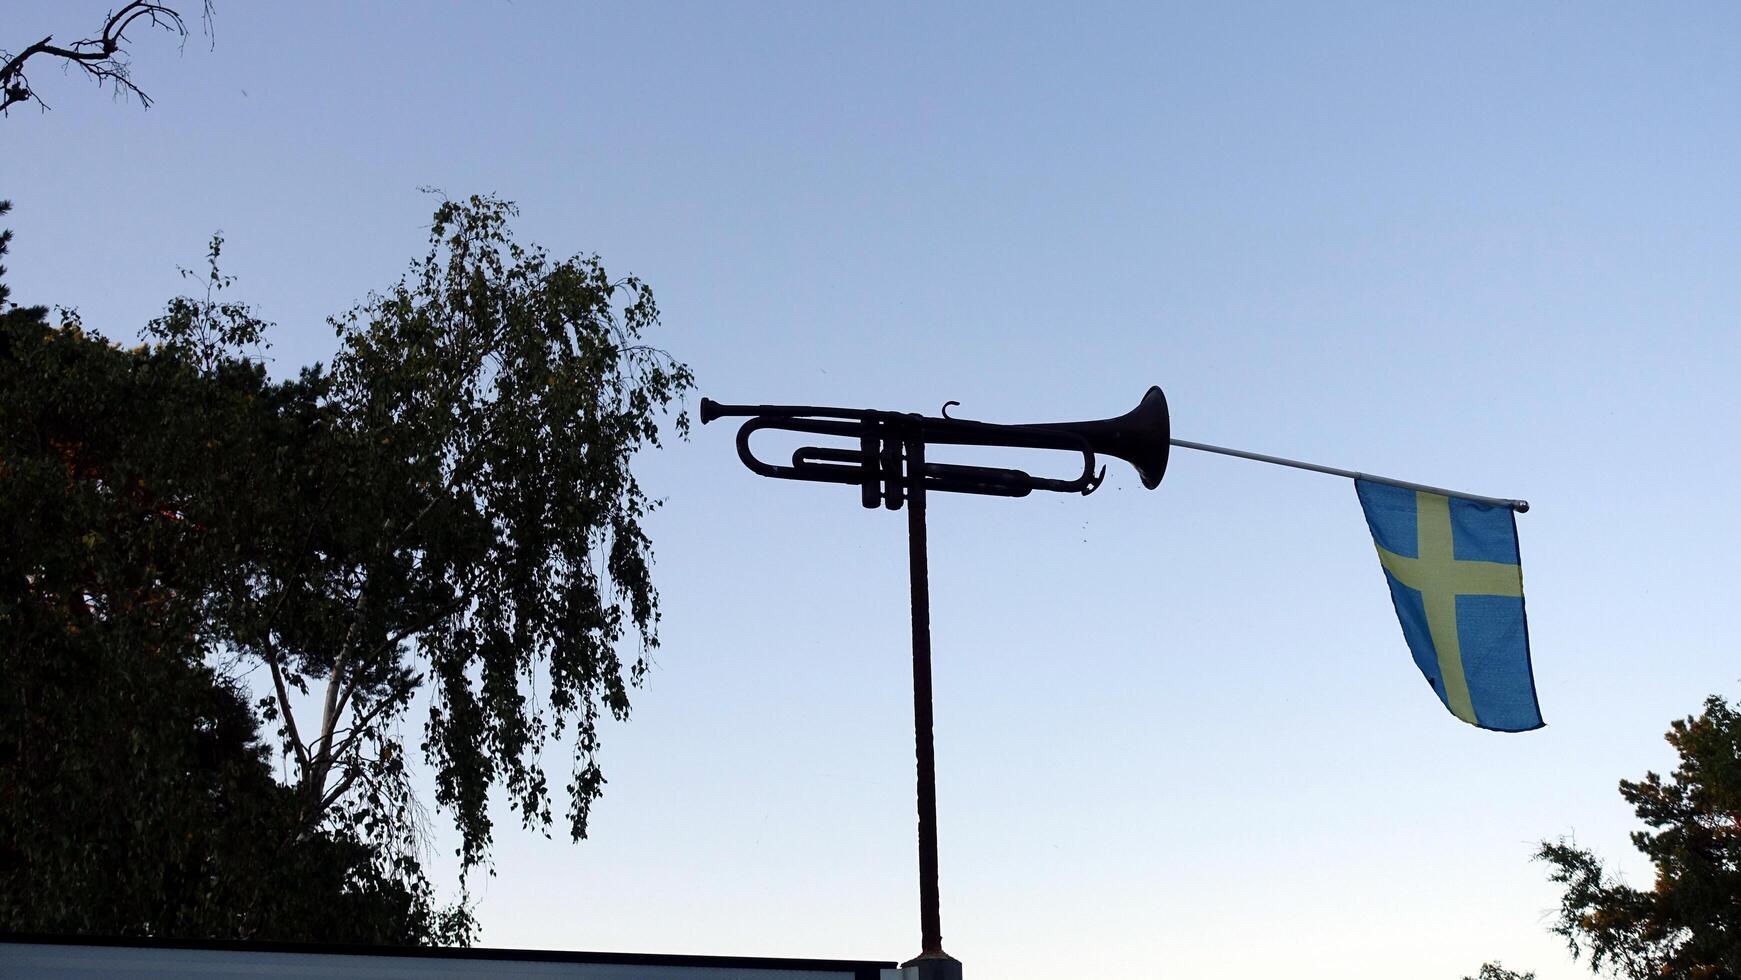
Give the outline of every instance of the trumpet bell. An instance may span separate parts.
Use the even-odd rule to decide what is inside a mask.
[[[1095,453],[1121,458],[1133,466],[1146,489],[1156,489],[1164,477],[1170,454],[1170,418],[1166,399],[1161,387],[1151,386],[1136,408],[1118,417],[1089,421],[1030,425],[1025,427],[1074,433],[1084,438]]]

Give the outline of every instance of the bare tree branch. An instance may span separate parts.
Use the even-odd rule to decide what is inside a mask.
[[[152,0],[132,0],[108,16],[97,36],[77,41],[64,46],[53,44],[53,35],[45,37],[14,55],[0,50],[0,115],[5,115],[14,104],[34,101],[43,109],[49,108],[36,92],[25,73],[26,63],[38,55],[60,60],[64,67],[76,66],[101,87],[109,82],[120,96],[137,96],[143,108],[149,108],[153,101],[132,79],[131,65],[126,56],[127,31],[139,24],[173,33],[184,42],[188,34],[184,18],[175,8]],[[202,18],[205,29],[209,35],[213,9],[212,0],[203,0]]]
[[[283,671],[271,641],[268,637],[263,644],[263,649],[276,692],[280,711],[286,724],[286,729],[296,754],[303,767],[307,767],[310,761],[307,747],[301,738],[293,715]]]
[[[328,679],[323,705],[321,732],[316,741],[314,772],[310,775],[317,781],[323,784],[332,760],[331,752],[333,733],[341,708],[340,690],[343,685],[343,674],[346,666],[349,649],[341,653],[335,662]],[[348,700],[348,688],[346,688],[346,700]]]
[[[358,768],[350,768],[343,778],[320,800],[317,813],[322,814],[335,803],[345,795],[362,771]]]
[[[361,597],[352,610],[352,619],[329,675],[324,700],[321,733],[317,741],[315,765],[309,776],[312,782],[323,786],[333,758],[331,751],[333,731],[345,704],[349,699],[349,688],[343,682],[343,675],[354,648],[355,636],[364,616],[363,602]],[[343,688],[344,698],[339,697]]]
[[[406,689],[389,693],[365,711],[359,712],[356,723],[351,727],[350,732],[338,745],[334,752],[334,757],[342,759],[351,754],[351,750],[368,731],[368,725],[384,712],[392,707],[410,692]],[[354,765],[356,760],[350,760],[347,764]]]

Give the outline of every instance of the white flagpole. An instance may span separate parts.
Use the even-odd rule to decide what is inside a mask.
[[[1491,505],[1507,507],[1518,513],[1528,512],[1529,502],[1522,500],[1491,497],[1452,490],[1360,472],[1258,453],[1171,438],[1170,444],[1184,448],[1253,460],[1398,487],[1475,501]]]

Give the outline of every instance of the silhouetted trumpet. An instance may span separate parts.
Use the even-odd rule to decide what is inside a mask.
[[[940,418],[883,411],[808,406],[724,405],[703,397],[699,413],[702,424],[724,416],[749,416],[736,435],[739,458],[753,472],[770,477],[861,486],[864,507],[898,509],[914,489],[1021,497],[1035,490],[1090,494],[1104,481],[1104,467],[1096,470],[1096,455],[1116,456],[1133,465],[1146,488],[1156,488],[1166,471],[1170,446],[1170,424],[1165,396],[1159,387],[1151,387],[1135,409],[1118,417],[1091,421],[1018,425],[988,423],[948,417],[949,402]],[[1039,478],[1019,469],[927,462],[924,452],[925,445],[967,445],[1068,451],[1082,454],[1082,474],[1070,479]],[[803,447],[793,452],[791,465],[772,464],[756,457],[749,447],[750,436],[765,429],[840,437],[857,442],[857,448]]]

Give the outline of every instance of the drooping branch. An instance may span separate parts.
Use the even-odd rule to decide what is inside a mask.
[[[108,15],[97,36],[62,45],[55,44],[52,34],[14,54],[0,51],[4,64],[0,66],[0,114],[6,114],[13,105],[33,100],[42,108],[48,108],[31,84],[25,72],[27,63],[38,57],[57,59],[65,66],[76,66],[100,86],[112,83],[119,94],[137,96],[143,108],[149,108],[153,101],[132,79],[131,66],[126,56],[127,32],[139,24],[173,33],[184,41],[188,34],[185,22],[179,11],[163,3],[146,0],[132,0]],[[204,0],[203,21],[208,31],[213,13],[212,0]]]

